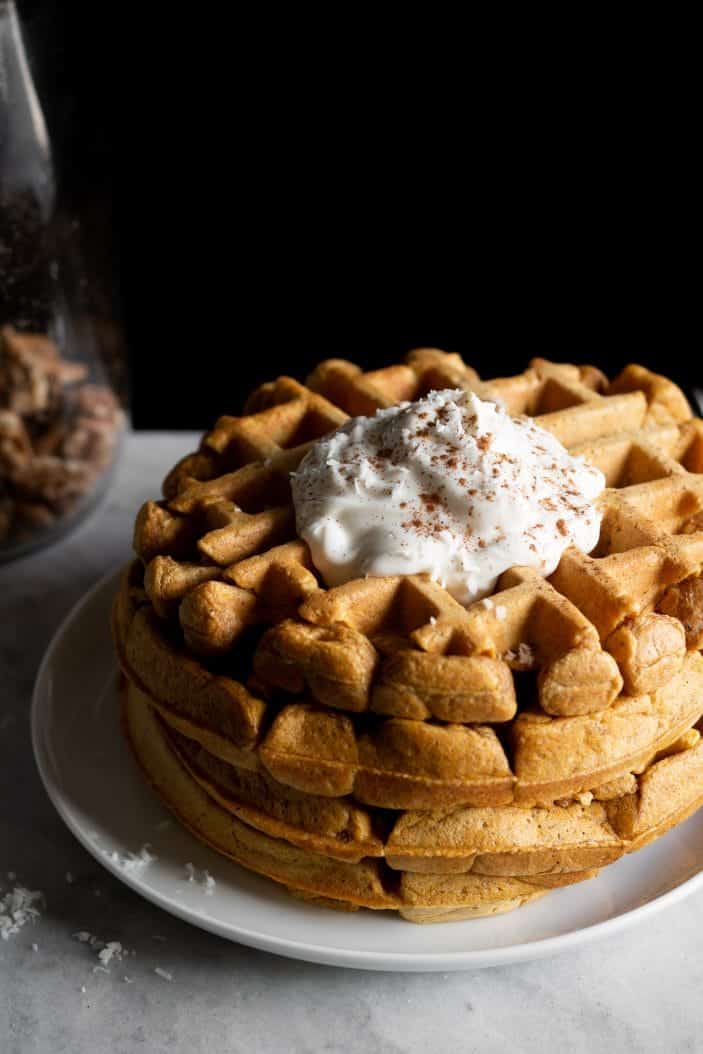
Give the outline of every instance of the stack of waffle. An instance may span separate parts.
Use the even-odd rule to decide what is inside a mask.
[[[400,365],[365,373],[345,360],[324,361],[303,385],[286,376],[255,391],[240,417],[224,417],[165,479],[162,501],[146,503],[137,516],[134,544],[138,559],[126,571],[114,606],[114,632],[126,683],[123,721],[136,757],[156,792],[194,834],[241,865],[283,884],[297,896],[340,908],[393,909],[415,922],[498,914],[584,878],[662,834],[703,803],[703,657],[703,427],[673,382],[633,365],[611,383],[596,369],[533,360],[523,374],[485,382],[456,355],[421,348]],[[570,547],[549,581],[520,566],[503,573],[492,596],[464,608],[427,575],[365,578],[326,590],[296,532],[288,478],[312,443],[348,419],[444,388],[461,388],[501,401],[511,414],[527,414],[606,475],[600,541],[590,556]]]

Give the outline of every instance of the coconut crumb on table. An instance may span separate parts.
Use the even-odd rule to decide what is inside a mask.
[[[169,982],[173,982],[173,975],[169,972],[158,966],[154,968],[154,973],[163,979]]]
[[[97,954],[100,963],[92,968],[94,973],[100,972],[109,973],[108,966],[113,960],[120,961],[126,956],[135,954],[134,950],[130,951],[118,941],[103,941],[88,931],[78,931],[73,934],[74,939],[81,943],[86,944]]]
[[[127,951],[123,947],[121,943],[117,941],[109,941],[98,951],[98,957],[102,965],[107,966],[115,957],[119,962]]]
[[[27,923],[36,921],[40,914],[37,904],[44,903],[44,895],[39,891],[33,891],[21,886],[16,886],[3,895],[0,888],[0,938],[7,940],[21,930]],[[8,872],[8,877],[12,881],[16,877],[14,872]]]

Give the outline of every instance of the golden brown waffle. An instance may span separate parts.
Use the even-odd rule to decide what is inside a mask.
[[[632,697],[622,695],[598,711],[555,718],[538,708],[523,709],[504,731],[505,746],[492,725],[448,723],[366,715],[362,726],[349,713],[307,702],[290,702],[285,694],[267,703],[228,676],[212,674],[201,662],[185,654],[168,639],[149,605],[136,606],[125,580],[116,608],[116,634],[126,675],[152,698],[169,722],[221,758],[252,770],[263,768],[277,780],[306,793],[333,796],[353,794],[359,802],[395,809],[435,809],[460,804],[487,805],[544,803],[589,789],[632,771],[641,771],[652,757],[690,728],[703,712],[703,659],[697,652],[688,652],[677,674],[651,694]],[[504,633],[511,620],[481,602],[466,611],[456,605],[477,640],[494,619],[497,634]],[[538,629],[552,629],[549,647],[559,646],[549,606],[537,618]],[[522,583],[496,595],[510,612],[515,597],[523,606]],[[448,629],[441,615],[427,629],[443,638]],[[536,631],[523,613],[519,633],[532,638]],[[322,600],[349,595],[348,585],[322,594]],[[368,588],[385,584],[388,580],[370,579],[353,585]],[[608,661],[609,656],[593,647],[592,654]],[[436,585],[423,580],[420,586],[439,591]],[[423,662],[435,653],[417,651]],[[405,579],[398,588],[409,588],[415,580]],[[601,683],[594,678],[594,693],[602,693]],[[549,584],[538,582],[537,597]],[[567,685],[569,699],[575,693],[573,684]],[[395,655],[415,654],[403,648]],[[382,662],[379,683],[384,686]],[[513,756],[512,768],[505,747]]]
[[[357,907],[398,910],[412,921],[440,921],[446,918],[475,917],[508,911],[540,896],[554,885],[571,883],[571,875],[564,883],[473,875],[447,876],[404,873],[390,882],[376,859],[366,859],[356,863],[344,862],[290,845],[286,840],[269,836],[243,822],[222,807],[193,780],[177,759],[152,708],[128,699],[124,711],[125,728],[135,755],[154,789],[184,825],[208,845],[246,867],[306,895]]]
[[[177,465],[164,482],[164,501],[145,504],[137,517],[134,542],[139,559],[125,575],[114,609],[115,636],[125,675],[167,724],[169,749],[209,796],[259,832],[307,852],[361,865],[383,856],[387,866],[428,879],[450,873],[516,878],[578,873],[602,866],[659,830],[647,789],[665,751],[684,754],[685,736],[703,714],[703,584],[703,429],[675,384],[640,367],[629,367],[611,384],[597,369],[535,361],[519,376],[485,382],[457,356],[422,348],[400,365],[366,373],[338,359],[319,365],[305,386],[287,377],[263,386],[248,400],[243,417],[221,417],[196,452]],[[570,450],[600,467],[607,477],[600,541],[590,557],[570,548],[548,582],[522,567],[504,573],[492,597],[464,608],[426,575],[362,579],[325,590],[295,529],[288,477],[313,442],[356,413],[368,413],[441,387],[465,388],[501,401],[511,413],[531,413]],[[355,902],[328,890],[306,890],[313,896]],[[437,893],[442,910],[454,908]]]
[[[137,758],[160,797],[198,837],[237,862],[319,901],[346,906],[394,909],[413,921],[441,921],[493,914],[513,909],[552,889],[593,877],[602,866],[642,846],[687,816],[703,801],[703,746],[697,733],[684,738],[671,753],[649,767],[632,788],[601,788],[606,804],[567,804],[549,809],[458,809],[447,812],[403,813],[382,839],[371,834],[371,818],[349,801],[309,800],[272,781],[251,781],[246,771],[237,772],[161,722],[147,699],[130,684],[125,697],[124,722]]]

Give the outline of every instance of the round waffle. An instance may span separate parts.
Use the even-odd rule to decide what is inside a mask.
[[[223,417],[165,480],[163,501],[146,504],[137,517],[134,543],[138,559],[126,570],[113,610],[114,636],[127,681],[126,724],[135,752],[157,791],[194,832],[239,862],[319,901],[394,909],[419,922],[483,914],[518,906],[553,886],[579,880],[650,840],[689,814],[703,799],[703,752],[696,727],[703,713],[703,584],[703,431],[680,391],[669,380],[632,365],[610,384],[597,369],[535,361],[521,375],[484,382],[457,356],[422,348],[400,365],[368,373],[338,359],[319,365],[305,386],[287,377],[263,386],[249,398],[244,417]],[[493,596],[464,608],[426,575],[367,578],[326,590],[295,530],[288,476],[314,441],[354,414],[368,413],[446,386],[500,397],[510,413],[530,413],[571,451],[598,466],[606,475],[600,543],[590,556],[569,548],[549,581],[522,567],[502,574]]]

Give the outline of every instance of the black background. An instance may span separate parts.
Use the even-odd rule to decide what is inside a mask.
[[[229,5],[182,9],[169,5],[86,5],[56,1],[19,3],[36,81],[55,149],[61,209],[79,218],[85,264],[121,329],[129,358],[134,422],[139,427],[205,427],[220,411],[236,412],[251,385],[284,371],[302,377],[318,359],[339,355],[369,366],[396,361],[412,346],[431,345],[458,351],[485,376],[517,372],[536,353],[564,361],[592,361],[612,374],[628,361],[640,361],[689,385],[699,380],[697,241],[690,183],[694,171],[685,114],[685,70],[665,80],[651,63],[623,70],[622,61],[581,64],[574,53],[545,64],[471,38],[455,53],[449,31],[441,46],[421,34],[411,44],[398,27],[388,36],[380,25],[303,24],[269,12],[258,27]]]

